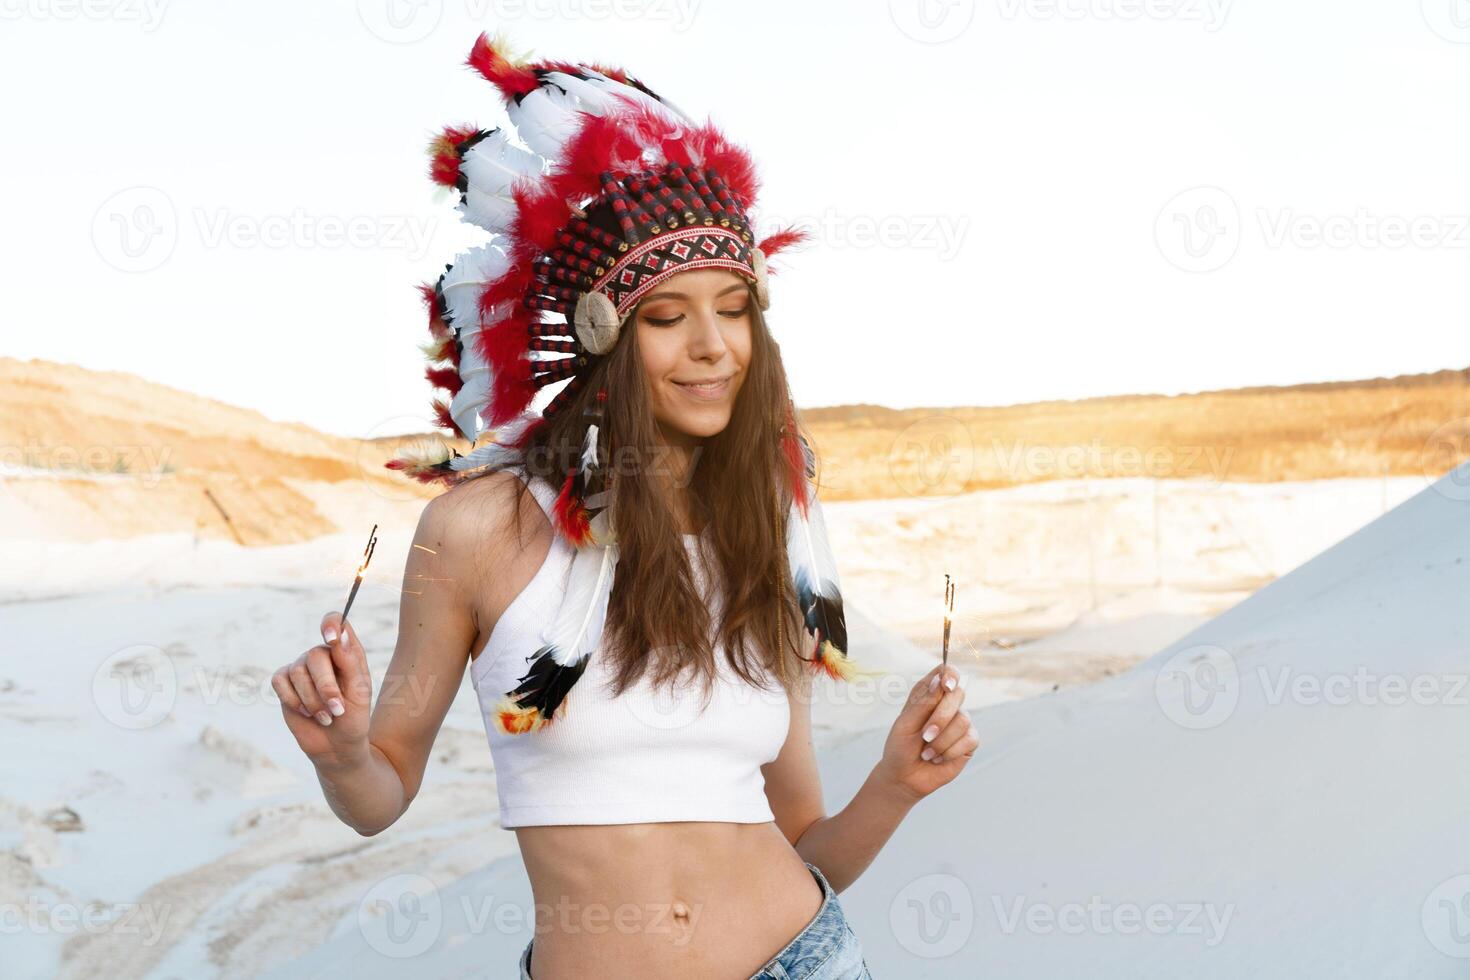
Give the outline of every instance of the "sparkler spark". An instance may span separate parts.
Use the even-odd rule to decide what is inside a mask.
[[[947,666],[954,604],[954,579],[946,572],[945,577],[945,584],[944,599],[946,608],[943,623],[943,664]]]
[[[354,601],[362,582],[364,573],[367,568],[375,549],[376,541],[376,533],[378,525],[374,524],[365,550],[363,559],[357,570],[355,578],[342,612],[341,623],[345,627],[347,616]],[[344,627],[341,635],[345,638],[346,632]]]

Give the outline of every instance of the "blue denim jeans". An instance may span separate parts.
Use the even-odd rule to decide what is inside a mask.
[[[823,900],[813,919],[779,952],[749,980],[873,980],[862,954],[860,942],[848,923],[835,892],[821,871],[813,864],[805,863],[823,891]],[[520,980],[532,980],[530,968],[533,939],[524,949],[520,958]]]

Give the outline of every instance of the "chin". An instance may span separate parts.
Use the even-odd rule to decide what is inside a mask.
[[[666,428],[690,438],[702,439],[716,435],[728,426],[732,413],[728,407],[712,407],[708,409],[681,412],[676,416],[660,420]]]

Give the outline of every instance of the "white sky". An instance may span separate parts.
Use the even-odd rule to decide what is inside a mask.
[[[1465,287],[1470,266],[1469,0],[904,0],[840,3],[620,0],[283,2],[0,0],[5,178],[0,184],[4,353],[117,369],[342,434],[365,435],[425,428],[430,390],[422,379],[424,324],[416,288],[485,233],[464,224],[426,178],[426,138],[445,122],[503,123],[495,91],[462,63],[479,29],[507,28],[514,43],[544,56],[619,64],[699,118],[707,114],[755,154],[764,179],[757,225],[815,218],[820,241],[778,257],[771,315],[800,404],[973,405],[1380,376],[1467,366]]]

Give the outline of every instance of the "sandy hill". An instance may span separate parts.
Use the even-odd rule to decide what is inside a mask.
[[[117,372],[98,372],[68,364],[0,358],[0,537],[72,540],[177,532],[236,539],[250,545],[297,541],[341,530],[367,530],[380,513],[416,512],[429,494],[383,468],[392,446],[328,435],[301,424],[281,423],[255,412]]]
[[[1275,387],[1256,387],[1175,395],[1126,395],[992,407],[893,409],[867,404],[803,410],[826,468],[821,479],[824,497],[831,500],[950,495],[979,489],[1077,477],[1203,478],[1210,481],[1273,482],[1360,476],[1409,475],[1437,478],[1470,456],[1470,368],[1388,378]]]
[[[1439,476],[1463,460],[1470,447],[1470,369],[1384,379],[1164,396],[1132,395],[987,408],[891,409],[869,404],[802,410],[822,459],[821,490],[829,500],[943,496],[981,489],[1080,476],[1199,478],[1248,482],[1389,474]],[[412,519],[432,490],[411,485],[381,466],[405,439],[358,440],[333,436],[129,375],[43,361],[0,358],[0,536],[76,540],[177,531],[233,539],[249,545],[285,543],[365,527],[377,519]]]

